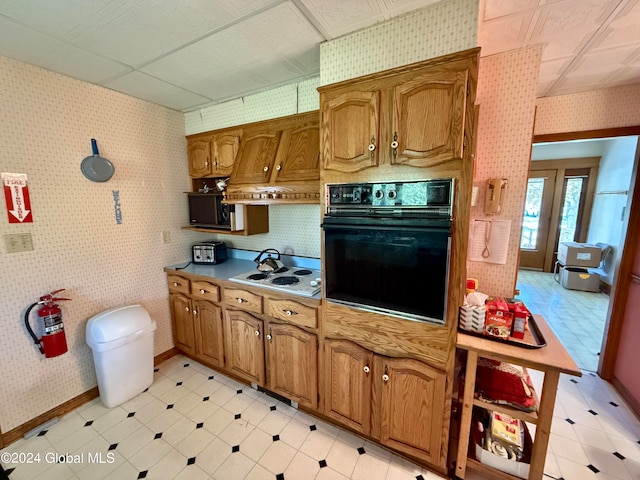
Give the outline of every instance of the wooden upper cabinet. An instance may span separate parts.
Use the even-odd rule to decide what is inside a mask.
[[[346,172],[354,172],[378,165],[379,133],[378,129],[379,119],[380,91],[351,91],[329,99],[322,103],[323,154],[325,169]]]
[[[211,143],[207,140],[189,140],[188,145],[189,175],[194,178],[198,178],[210,176],[211,172]]]
[[[318,180],[320,175],[319,166],[319,126],[316,114],[316,120],[300,126],[283,131],[273,172],[271,178],[274,183],[303,181],[310,180]]]
[[[391,145],[391,163],[425,167],[432,166],[456,158],[462,158],[464,138],[464,123],[467,80],[467,71],[449,71],[445,67],[421,75],[393,88],[392,142],[398,142]]]
[[[416,457],[424,459],[435,465],[445,466],[440,454],[444,421],[448,416],[445,411],[445,373],[417,360],[402,358],[392,358],[375,356],[375,369],[374,398],[379,410],[374,413],[379,420],[375,423],[375,431],[371,433],[383,444]]]
[[[193,178],[214,177],[221,177],[230,175],[238,152],[242,133],[241,129],[232,131],[227,131],[203,137],[188,140],[189,175]]]
[[[230,131],[215,136],[212,143],[213,149],[212,176],[227,176],[231,175],[236,157],[238,153],[242,131]]]
[[[243,138],[233,170],[231,180],[234,183],[247,184],[262,184],[268,182],[270,178],[282,132],[278,130],[266,130],[258,129],[251,131],[245,131]]]

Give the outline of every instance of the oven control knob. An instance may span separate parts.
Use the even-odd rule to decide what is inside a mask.
[[[319,283],[321,282],[321,278],[317,277],[319,278],[315,278],[315,281]]]
[[[383,190],[379,190],[381,189],[377,190],[376,190],[375,194],[374,194],[377,199],[380,199],[384,197],[384,193]]]
[[[315,287],[319,284],[318,283],[317,281],[311,281],[309,282],[310,286]]]
[[[397,196],[397,192],[394,190],[390,190],[387,194],[388,198],[391,199],[395,199]]]

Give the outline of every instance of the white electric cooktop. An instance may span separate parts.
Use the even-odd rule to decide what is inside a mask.
[[[300,267],[286,266],[274,272],[262,272],[256,269],[244,273],[228,279],[231,281],[248,285],[252,285],[279,291],[293,293],[293,294],[311,297],[320,292],[321,286],[321,271]]]

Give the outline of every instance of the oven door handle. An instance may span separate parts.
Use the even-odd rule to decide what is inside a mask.
[[[384,223],[363,225],[357,224],[346,224],[322,223],[321,227],[325,230],[374,230],[379,231],[383,230],[402,231],[413,231],[441,233],[446,232],[450,234],[450,227],[447,226],[437,227],[421,225],[389,225]]]

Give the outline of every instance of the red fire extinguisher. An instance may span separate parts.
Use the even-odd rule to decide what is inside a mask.
[[[55,297],[56,294],[66,289],[60,289],[41,297],[39,301],[29,306],[25,313],[24,319],[25,325],[30,335],[42,354],[47,358],[56,357],[68,351],[60,307],[55,302],[67,300],[72,300],[68,298]],[[38,316],[43,322],[43,334],[42,338],[38,338],[32,329],[29,322],[29,316],[32,309],[38,305],[43,305],[37,312]]]

